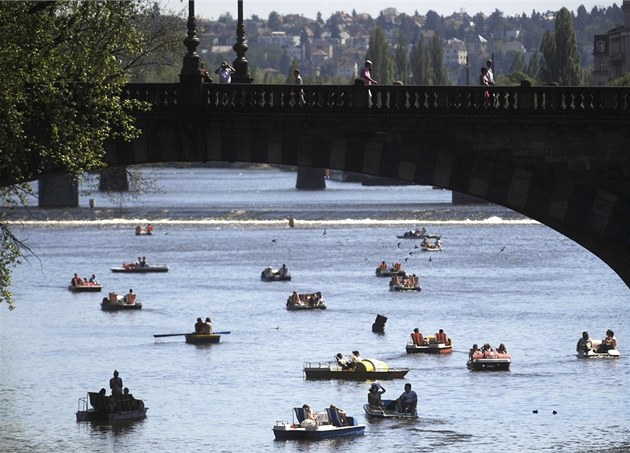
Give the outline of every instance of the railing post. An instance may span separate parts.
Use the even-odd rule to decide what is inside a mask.
[[[517,90],[516,109],[519,110],[532,110],[534,107],[533,92],[531,88],[531,83],[525,80],[522,80],[519,89]]]
[[[362,79],[358,78],[355,81],[352,91],[352,107],[359,109],[365,109],[369,107],[370,103],[370,91],[366,87]]]

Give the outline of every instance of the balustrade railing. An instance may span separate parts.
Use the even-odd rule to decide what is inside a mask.
[[[258,111],[278,112],[282,111],[324,113],[361,111],[406,114],[429,112],[440,112],[452,115],[488,112],[528,112],[553,113],[565,115],[580,114],[599,114],[630,115],[630,88],[591,87],[467,86],[385,86],[279,85],[235,84],[202,84],[199,104],[210,109],[247,112]],[[150,103],[154,111],[179,105],[180,83],[167,84],[128,84],[123,91],[122,98],[142,100]]]

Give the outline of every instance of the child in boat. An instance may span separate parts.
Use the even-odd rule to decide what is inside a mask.
[[[378,383],[373,383],[369,389],[368,398],[368,403],[370,407],[377,408],[385,411],[385,406],[381,399],[381,395],[387,391]]]

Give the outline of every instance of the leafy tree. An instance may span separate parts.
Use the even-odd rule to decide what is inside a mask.
[[[396,69],[397,79],[403,82],[403,83],[407,83],[409,79],[409,63],[407,53],[407,42],[403,33],[399,33],[395,59],[396,59]]]
[[[3,75],[0,79],[0,166],[0,196],[6,204],[10,196],[19,196],[30,190],[24,181],[36,180],[42,174],[67,174],[76,177],[103,166],[104,142],[113,138],[130,139],[138,135],[131,111],[141,105],[121,100],[120,93],[133,68],[146,60],[150,46],[149,40],[137,27],[139,18],[148,17],[155,13],[153,2],[136,0],[127,2],[111,1],[94,2],[86,1],[6,2],[0,3],[0,69]],[[0,300],[13,309],[13,299],[9,290],[11,269],[18,264],[24,250],[23,245],[0,219]]]
[[[448,74],[443,61],[443,52],[442,41],[440,36],[437,32],[431,41],[429,51],[431,58],[430,58],[432,66],[433,76],[433,83],[436,85],[450,85]]]
[[[582,84],[583,76],[583,70],[580,64],[580,59],[577,47],[577,41],[573,25],[571,14],[567,8],[563,8],[556,14],[555,28],[555,32],[547,32],[543,37],[540,49],[543,55],[544,60],[541,68],[541,77],[544,83],[556,83],[563,86],[578,86]]]
[[[507,86],[519,86],[522,81],[527,81],[532,85],[536,85],[536,80],[525,73],[521,71],[515,71],[510,73],[505,76],[499,76],[495,81],[498,85]]]
[[[511,66],[510,67],[510,73],[517,72],[524,72],[526,68],[525,58],[523,52],[515,52],[514,55]]]
[[[390,45],[382,28],[376,26],[370,36],[368,50],[365,58],[371,60],[373,64],[372,77],[381,84],[390,84],[393,82],[394,68],[394,62],[390,50]]]
[[[273,11],[269,14],[268,21],[268,27],[273,31],[278,31],[282,30],[283,24],[282,18],[279,13],[275,12],[277,11]]]
[[[630,87],[630,73],[626,73],[623,77],[620,77],[612,80],[609,84],[609,86],[618,87]]]
[[[540,70],[541,54],[536,50],[532,56],[531,56],[527,66],[526,73],[529,76],[537,80]]]
[[[428,49],[425,45],[424,35],[421,34],[417,44],[413,47],[411,55],[411,65],[413,73],[413,82],[417,85],[431,85],[433,80],[431,70],[431,58]]]

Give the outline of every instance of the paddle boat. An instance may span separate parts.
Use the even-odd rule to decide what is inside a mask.
[[[452,338],[448,338],[444,332],[439,332],[434,335],[423,336],[416,328],[410,336],[411,338],[406,347],[406,352],[409,354],[417,353],[434,354],[445,354],[452,353],[453,343]]]
[[[139,224],[135,228],[135,235],[152,235],[154,230],[153,226],[149,223],[146,228],[143,229]]]
[[[124,262],[121,267],[115,267],[111,268],[111,271],[117,273],[163,273],[169,271],[169,267],[165,264],[155,265],[151,265],[147,264],[145,259],[143,258],[135,262]]]
[[[294,291],[291,296],[289,296],[287,300],[286,305],[287,310],[293,311],[302,310],[320,310],[327,309],[323,298],[320,292],[303,294],[299,294]]]
[[[137,300],[136,294],[130,293],[122,296],[114,292],[110,292],[108,296],[103,298],[101,304],[101,309],[105,311],[137,310],[142,308],[142,303],[138,298]]]
[[[440,240],[441,239],[436,239],[434,243],[430,243],[426,239],[421,243],[420,247],[422,251],[430,251],[428,252],[442,251],[442,244]]]
[[[106,396],[104,389],[100,393],[92,392],[88,392],[87,397],[79,398],[78,407],[76,414],[76,418],[78,422],[89,421],[95,421],[112,423],[117,422],[124,422],[144,419],[148,409],[142,400],[136,399],[129,395],[122,395],[118,397]]]
[[[418,277],[414,274],[415,275],[396,276],[392,276],[392,277],[389,283],[390,291],[413,291],[420,292],[421,290]]]
[[[582,338],[578,342],[576,348],[578,358],[584,358],[588,359],[593,358],[619,358],[620,354],[617,348],[617,342],[613,332],[609,330],[607,333],[607,337],[611,339],[609,348],[605,351],[599,351],[600,347],[605,340],[591,340],[589,337],[588,332],[583,332]]]
[[[375,274],[379,277],[405,276],[406,272],[402,268],[399,262],[394,263],[390,268],[383,260],[376,269]]]
[[[191,344],[215,344],[220,342],[221,335],[216,333],[210,334],[199,334],[192,333],[188,334],[185,334],[185,342]]]
[[[315,418],[307,418],[304,407],[295,407],[293,410],[293,418],[292,422],[285,421],[281,420],[276,422],[273,428],[274,435],[276,440],[319,440],[340,437],[363,435],[365,430],[365,425],[359,424],[357,420],[353,417],[340,414],[337,408],[332,405],[324,411],[312,415]]]
[[[426,228],[411,230],[406,232],[402,235],[397,235],[397,238],[402,239],[440,239],[441,235],[427,233]]]
[[[402,379],[409,372],[410,368],[394,367],[390,367],[385,362],[373,359],[363,359],[352,368],[344,367],[336,362],[315,363],[305,362],[303,370],[307,379],[333,379],[356,380],[373,380]]]
[[[487,343],[480,350],[474,345],[469,354],[469,359],[466,366],[472,371],[509,371],[511,363],[511,356],[506,349],[500,347],[496,350]]]
[[[292,278],[285,265],[279,269],[273,269],[270,265],[261,272],[261,280],[266,282],[281,281],[291,281]]]
[[[377,406],[372,406],[369,404],[364,404],[363,408],[367,416],[373,418],[399,418],[414,419],[418,418],[418,414],[416,410],[412,412],[399,412],[397,406],[397,400],[388,400],[382,399],[383,407]]]

